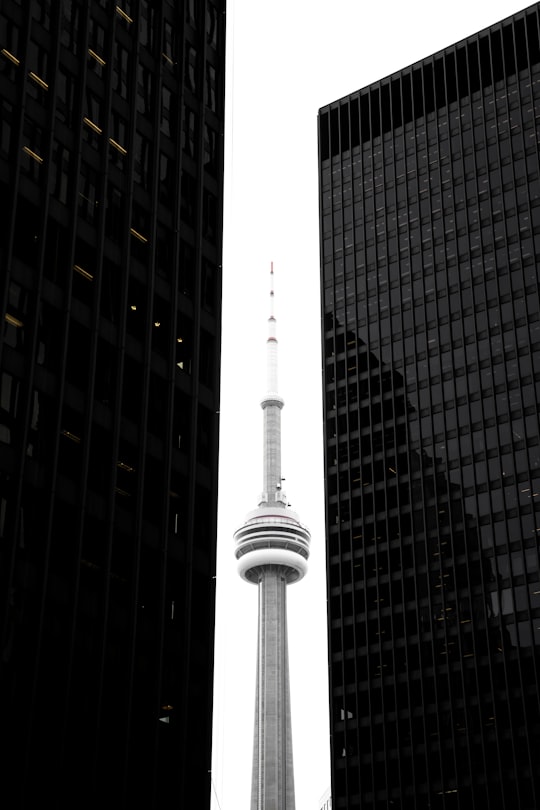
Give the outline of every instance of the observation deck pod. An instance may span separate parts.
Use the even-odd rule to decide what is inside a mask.
[[[296,513],[287,507],[279,507],[268,505],[262,505],[248,514],[245,524],[235,532],[234,537],[238,572],[243,579],[257,585],[266,566],[279,566],[284,572],[288,584],[296,582],[306,575],[311,535],[309,530],[300,522]]]

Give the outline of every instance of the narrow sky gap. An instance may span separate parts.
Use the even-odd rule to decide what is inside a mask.
[[[229,0],[227,7],[227,109],[223,286],[222,394],[220,440],[220,478],[212,794],[212,810],[249,810],[255,693],[256,615],[253,590],[238,579],[232,537],[243,515],[258,496],[262,449],[260,444],[261,414],[258,404],[265,387],[264,348],[268,289],[266,281],[269,262],[274,261],[279,308],[280,392],[287,402],[283,425],[283,472],[293,507],[309,527],[312,535],[309,576],[288,591],[289,651],[296,800],[297,810],[318,810],[320,797],[330,784],[326,634],[326,603],[323,488],[317,161],[317,112],[322,106],[406,66],[530,5],[526,2],[495,0],[488,4],[425,2],[366,4],[355,0],[278,2],[266,7],[244,0]]]

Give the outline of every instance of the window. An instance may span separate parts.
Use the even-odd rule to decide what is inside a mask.
[[[170,328],[171,324],[170,313],[170,300],[165,300],[160,296],[156,295],[154,298],[154,303],[152,315],[152,350],[164,358],[168,358],[170,346]]]
[[[217,231],[217,199],[212,193],[205,189],[203,195],[203,235],[210,241],[214,243],[216,239]]]
[[[87,87],[84,97],[83,122],[83,137],[85,141],[96,147],[99,145],[102,132],[102,128],[101,124],[102,118],[101,100]]]
[[[210,312],[214,312],[215,308],[216,294],[216,281],[217,271],[214,265],[206,259],[203,259],[202,266],[201,299],[203,307]]]
[[[191,374],[192,350],[192,335],[193,325],[190,319],[179,314],[176,339],[176,366],[179,372],[186,374]]]
[[[174,204],[176,188],[176,165],[174,160],[162,152],[160,155],[160,176],[159,195],[160,201],[166,205],[171,206]]]
[[[67,147],[56,141],[53,151],[53,181],[52,194],[61,203],[66,204],[68,199],[70,167],[70,151]]]
[[[197,64],[197,52],[193,46],[186,42],[185,61],[185,84],[188,89],[196,93],[198,89]]]
[[[206,30],[207,44],[214,48],[217,48],[218,17],[216,8],[209,2],[206,5]]]
[[[140,63],[138,69],[137,106],[137,110],[147,118],[151,118],[153,113],[153,77],[150,71]]]
[[[192,158],[196,158],[197,150],[198,129],[196,113],[188,107],[185,107],[184,120],[182,136],[182,147],[184,152]]]
[[[120,167],[124,165],[123,161],[127,153],[126,145],[127,141],[127,125],[124,119],[114,110],[112,112],[112,135],[109,139],[111,160]]]
[[[28,44],[28,91],[30,96],[39,101],[43,102],[48,89],[47,76],[47,52],[31,39]]]
[[[114,47],[113,83],[113,90],[117,92],[121,98],[127,99],[129,91],[129,56],[128,51],[124,48],[116,40]]]
[[[167,382],[159,375],[152,371],[150,372],[150,389],[153,395],[149,398],[148,411],[148,431],[160,437],[164,434],[164,426],[167,420],[168,390]],[[166,357],[166,346],[164,351],[159,351],[159,347],[154,346],[154,337],[158,337],[162,331],[166,331],[166,327],[162,326],[153,328],[153,350],[158,352]]]
[[[132,209],[132,215],[130,231],[131,239],[131,248],[132,256],[137,259],[142,263],[146,263],[148,256],[147,248],[150,236],[150,223],[149,210],[134,202]]]
[[[76,86],[74,77],[68,73],[60,66],[57,74],[56,87],[56,112],[58,119],[68,126],[72,126],[75,108]]]
[[[169,88],[163,85],[162,90],[161,117],[161,132],[168,137],[176,137],[177,108],[176,97]]]
[[[104,28],[97,23],[93,18],[90,18],[89,25],[88,64],[89,69],[93,71],[100,77],[103,75],[103,69],[106,63],[105,61],[106,47],[105,32]]]
[[[182,220],[191,227],[195,227],[196,209],[196,185],[195,178],[185,172],[182,177],[181,184],[180,212]]]
[[[75,55],[78,53],[79,23],[79,6],[77,0],[63,0],[63,13],[61,37],[61,44]]]
[[[14,76],[16,68],[20,66],[19,41],[19,31],[14,23],[4,18],[0,18],[0,40],[1,44],[0,53],[0,72],[6,74],[10,77]]]
[[[149,190],[151,182],[151,143],[143,136],[139,132],[135,132],[135,145],[134,174],[135,182],[139,184],[144,190]]]
[[[216,90],[216,71],[213,65],[207,62],[206,65],[206,103],[209,109],[215,112],[217,111]]]
[[[156,260],[157,270],[159,275],[168,279],[172,273],[173,269],[174,243],[173,236],[171,232],[158,222],[157,229],[157,239]]]
[[[51,0],[41,0],[41,3],[31,3],[31,10],[33,18],[47,30],[49,30],[50,24],[50,20]]]
[[[139,37],[141,45],[151,52],[154,47],[155,30],[156,20],[156,12],[153,4],[153,0],[141,0],[139,17],[140,23],[140,33]]]
[[[95,224],[98,214],[98,200],[97,196],[98,186],[98,176],[96,171],[86,164],[82,163],[81,168],[79,190],[79,215],[84,219],[91,224]]]
[[[81,390],[85,391],[89,381],[89,374],[91,351],[90,330],[73,319],[70,319],[67,347],[66,366],[66,380]],[[82,432],[76,431],[79,437]]]
[[[58,468],[60,474],[70,478],[73,476],[73,471],[80,468],[83,434],[83,423],[82,416],[70,407],[65,404],[62,416],[60,435],[58,462]]]
[[[208,386],[212,385],[214,374],[214,340],[213,336],[201,329],[200,338],[199,367],[199,378],[200,382]]]
[[[179,268],[178,287],[180,292],[189,297],[193,295],[195,271],[195,255],[194,248],[189,244],[182,240],[180,243],[180,253]]]
[[[188,2],[186,5],[186,20],[193,28],[197,29],[197,18],[196,7],[197,5],[196,0],[188,0]]]
[[[137,241],[143,244],[147,244],[150,231],[150,223],[149,210],[134,202],[132,209],[131,235],[135,237]]]
[[[146,318],[147,303],[146,289],[136,278],[130,277],[129,282],[128,300],[127,321],[127,328],[129,333],[142,340],[144,335],[145,320]]]
[[[90,303],[93,291],[92,286],[89,282],[92,282],[96,273],[97,260],[95,247],[85,242],[79,236],[76,241],[75,248],[73,270],[74,274],[73,279],[73,294],[82,300]]]
[[[166,21],[164,23],[162,56],[165,63],[171,70],[175,69],[177,65],[177,49],[175,32],[172,25]]]
[[[124,215],[124,197],[120,190],[111,184],[109,184],[107,195],[106,222],[106,233],[108,237],[117,242],[120,242],[122,236],[124,224],[123,225]]]
[[[13,106],[4,100],[1,102],[0,113],[0,153],[5,156],[9,156],[12,126]]]
[[[9,288],[9,293],[8,302],[4,319],[4,332],[6,344],[15,348],[23,346],[24,330],[24,324],[27,307],[27,295],[24,289],[15,282],[11,282]]]
[[[10,375],[5,372],[0,375],[0,443],[10,444],[12,440],[11,430],[13,423],[13,419],[16,415],[18,398],[18,382]]]
[[[40,170],[44,161],[43,154],[44,147],[42,130],[34,122],[27,119],[24,124],[23,135],[23,142],[22,151],[25,156],[21,162],[21,169],[28,176],[37,181],[40,179],[41,174]]]
[[[173,427],[174,445],[178,450],[189,451],[189,441],[191,422],[191,404],[190,399],[176,387],[174,396],[173,419]],[[179,489],[179,495],[183,494]]]

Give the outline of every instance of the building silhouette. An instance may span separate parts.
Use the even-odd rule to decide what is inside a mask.
[[[36,2],[5,1],[0,8],[0,177],[3,219],[0,237],[0,610],[2,638],[0,680],[3,798],[11,808],[35,807],[44,801],[53,808],[209,806],[212,696],[221,299],[225,14],[225,0],[174,3],[149,0]]]
[[[267,392],[261,402],[264,416],[263,429],[263,491],[257,508],[249,513],[243,526],[234,533],[235,553],[241,578],[258,586],[258,635],[254,739],[251,800],[251,810],[295,810],[295,800],[288,657],[286,592],[288,585],[301,579],[306,574],[311,533],[299,521],[298,516],[290,507],[282,486],[281,465],[281,411],[285,402],[278,393],[278,368],[276,322],[273,305],[274,291],[272,265],[271,278],[269,329],[267,341]]]
[[[319,110],[320,215],[329,639],[333,808],[369,809],[533,810],[540,806],[540,562],[540,458],[538,406],[540,391],[540,193],[537,119],[540,96],[539,3],[498,24]]]

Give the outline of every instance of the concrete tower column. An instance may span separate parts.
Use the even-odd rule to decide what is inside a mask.
[[[280,566],[266,566],[262,572],[259,587],[259,604],[255,720],[251,809],[272,807],[294,810],[295,806],[288,655],[286,599],[287,569]]]

